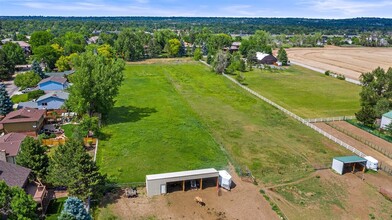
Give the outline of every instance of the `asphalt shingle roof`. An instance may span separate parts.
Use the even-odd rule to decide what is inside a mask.
[[[10,186],[14,186],[23,187],[27,180],[31,172],[31,170],[27,168],[17,165],[3,161],[0,161],[0,180],[4,180],[7,185]]]

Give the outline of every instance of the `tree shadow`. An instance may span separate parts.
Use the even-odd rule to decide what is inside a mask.
[[[121,123],[132,122],[136,122],[142,119],[151,115],[152,114],[157,112],[158,111],[154,108],[144,107],[144,108],[133,106],[122,106],[118,107],[114,107],[111,111],[108,118],[107,123],[108,125]]]

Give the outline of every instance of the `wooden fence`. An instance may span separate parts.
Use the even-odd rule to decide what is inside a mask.
[[[51,138],[49,139],[42,139],[41,143],[43,144],[41,145],[54,146],[63,145],[65,144],[67,140],[65,139],[59,139]],[[98,139],[96,138],[83,138],[83,141],[85,146],[89,146],[91,142],[92,145],[96,145]]]

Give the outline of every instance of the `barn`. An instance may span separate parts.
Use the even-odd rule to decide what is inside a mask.
[[[332,167],[333,170],[342,175],[345,173],[350,172],[360,171],[364,172],[366,167],[367,160],[361,157],[357,156],[346,156],[342,157],[337,157],[333,158]]]
[[[148,175],[146,175],[146,184],[147,196],[151,197],[152,196],[169,193],[175,191],[185,191],[191,189],[203,189],[203,187],[218,187],[219,173],[216,169],[212,168],[204,169],[185,171],[167,173]]]
[[[264,53],[258,52],[256,54],[257,59],[257,63],[260,64],[268,64],[270,65],[276,63],[278,61],[277,58],[272,55]]]

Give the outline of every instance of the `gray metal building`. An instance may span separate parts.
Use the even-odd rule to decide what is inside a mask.
[[[146,175],[146,184],[147,196],[151,197],[155,195],[165,194],[167,193],[168,183],[178,183],[184,192],[186,188],[186,183],[189,183],[191,181],[198,181],[199,185],[198,188],[203,189],[203,183],[207,180],[212,181],[216,181],[216,186],[218,186],[218,182],[219,172],[213,168],[208,168],[210,169],[205,169],[186,171],[167,173],[160,174]]]

